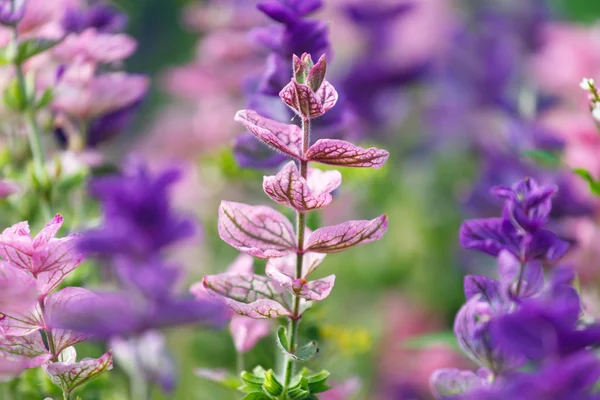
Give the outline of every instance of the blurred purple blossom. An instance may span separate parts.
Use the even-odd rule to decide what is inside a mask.
[[[100,32],[109,33],[114,33],[123,31],[127,24],[128,20],[127,16],[112,6],[99,1],[86,8],[82,7],[78,8],[71,7],[67,9],[63,18],[62,24],[66,32],[80,33],[89,28],[93,28]]]
[[[96,256],[113,268],[119,281],[120,291],[98,293],[99,298],[84,302],[60,316],[61,324],[77,331],[93,333],[104,338],[139,334],[150,329],[197,322],[221,325],[229,318],[221,306],[213,301],[181,297],[174,293],[174,287],[180,275],[180,269],[163,260],[166,248],[193,235],[195,231],[193,222],[171,210],[168,188],[179,178],[179,171],[172,169],[156,174],[151,173],[145,164],[131,161],[120,176],[100,178],[91,183],[91,193],[102,202],[104,214],[103,225],[84,234],[79,243],[80,248]]]

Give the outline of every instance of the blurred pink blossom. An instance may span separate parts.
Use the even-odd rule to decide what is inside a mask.
[[[432,373],[438,369],[452,367],[466,367],[470,364],[459,353],[444,344],[435,344],[425,349],[409,349],[402,345],[408,339],[443,329],[443,323],[432,311],[419,304],[397,295],[389,295],[383,303],[385,326],[385,331],[381,343],[380,363],[379,368],[382,387],[394,387],[406,385],[416,389],[421,393],[429,393],[429,379]],[[385,396],[380,400],[388,400]]]
[[[542,91],[568,99],[580,99],[585,100],[585,94],[580,90],[579,83],[583,77],[600,78],[600,26],[587,27],[561,23],[550,23],[543,29],[544,41],[544,46],[531,60],[531,71],[533,79],[537,82]]]
[[[92,76],[83,73],[67,71],[56,87],[55,97],[53,102],[53,106],[55,110],[64,112],[73,117],[83,121],[87,121],[94,117],[114,111],[139,101],[145,94],[149,87],[149,80],[146,76],[119,72],[113,72]]]
[[[111,63],[122,60],[133,54],[137,46],[137,42],[132,38],[124,34],[113,34],[99,33],[94,29],[88,29],[80,34],[72,33],[67,36],[57,47],[53,49],[53,53],[62,61],[71,63],[76,62]]]
[[[359,392],[361,387],[361,381],[357,378],[352,378],[338,384],[333,384],[331,389],[319,395],[320,400],[348,400],[352,398]]]

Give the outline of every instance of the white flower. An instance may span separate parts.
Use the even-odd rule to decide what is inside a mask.
[[[583,78],[580,84],[580,87],[585,90],[588,91],[592,91],[595,86],[595,84],[594,79],[588,78]]]

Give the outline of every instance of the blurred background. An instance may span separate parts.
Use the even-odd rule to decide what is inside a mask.
[[[277,76],[271,73],[288,51],[304,45],[330,54],[328,79],[340,92],[339,112],[315,126],[315,137],[343,137],[362,145],[386,148],[391,155],[386,167],[378,170],[342,170],[343,182],[332,205],[308,220],[312,227],[374,217],[385,211],[389,217],[389,229],[384,240],[327,257],[318,274],[338,276],[331,296],[303,317],[301,334],[319,341],[322,348],[310,366],[331,370],[333,380],[349,393],[323,395],[323,399],[407,400],[429,399],[428,378],[435,368],[469,366],[469,362],[457,349],[451,333],[454,315],[463,302],[462,278],[469,272],[494,275],[493,264],[458,247],[458,229],[463,219],[501,215],[500,204],[487,191],[495,184],[509,184],[527,175],[560,185],[560,194],[554,202],[553,227],[577,246],[568,259],[578,267],[592,298],[598,277],[593,264],[600,236],[596,222],[597,208],[584,183],[569,170],[581,166],[600,178],[600,141],[579,83],[583,77],[600,79],[600,2],[585,0],[369,0],[323,0],[322,8],[297,20],[326,23],[327,31],[310,24],[295,33],[291,23],[276,22],[258,10],[252,0],[123,0],[111,2],[129,17],[127,33],[139,41],[137,52],[126,62],[126,71],[148,74],[153,84],[130,128],[97,148],[115,165],[132,152],[148,160],[153,168],[175,164],[186,172],[173,194],[177,207],[195,216],[204,228],[201,236],[178,248],[172,256],[185,266],[188,278],[181,291],[207,274],[223,272],[238,254],[217,235],[217,207],[221,200],[273,205],[261,189],[262,175],[272,174],[281,160],[260,145],[244,138],[244,128],[233,122],[234,112],[245,107],[263,110],[284,122],[288,117],[276,101]],[[152,399],[238,399],[241,394],[195,375],[195,368],[236,368],[236,354],[228,334],[203,328],[187,327],[167,330],[167,338],[177,372],[178,386],[173,394],[152,393]],[[127,398],[126,382],[114,371],[81,391],[83,400]],[[246,367],[274,364],[274,338],[268,335],[246,357]],[[268,37],[263,29],[274,24],[283,28],[287,37]],[[326,38],[328,43],[315,43],[312,34]],[[557,153],[564,155],[563,162],[556,162]],[[257,260],[257,271],[265,267]]]

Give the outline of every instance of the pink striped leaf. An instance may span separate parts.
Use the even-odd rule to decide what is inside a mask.
[[[268,263],[278,270],[289,276],[293,276],[295,275],[297,260],[297,255],[295,254],[290,254],[283,257],[269,259]],[[311,252],[303,254],[302,278],[306,279],[308,275],[315,271],[327,255],[323,253],[318,253]]]
[[[45,345],[40,331],[36,331],[24,336],[4,336],[0,338],[0,351],[11,354],[21,356],[30,357],[47,356],[48,360],[51,357]]]
[[[113,369],[113,360],[112,353],[109,351],[97,359],[91,358],[85,358],[76,362],[76,353],[75,348],[70,347],[62,351],[57,362],[45,364],[43,368],[49,376],[53,383],[61,387],[64,392],[70,392],[74,389],[95,378],[106,371]]]
[[[337,188],[341,183],[341,175],[338,171],[314,172],[308,176],[308,181],[301,176],[295,163],[292,161],[287,164],[277,175],[273,176],[264,177],[263,184],[263,188],[265,192],[270,198],[279,203],[301,212],[321,208],[327,206],[333,199],[330,192]]]
[[[235,121],[242,123],[257,139],[276,150],[297,159],[301,159],[302,134],[301,130],[298,126],[291,124],[284,124],[264,117],[252,110],[239,110],[234,117]]]
[[[307,85],[298,83],[295,79],[292,79],[289,84],[284,87],[279,94],[280,98],[299,116],[304,119],[311,119],[316,118],[324,114],[325,112],[321,98]]]
[[[218,229],[221,239],[238,250],[259,258],[279,257],[295,250],[296,242],[293,226],[285,216],[272,208],[265,206],[252,206],[240,203],[222,201],[219,211]]]
[[[310,252],[327,253],[331,253],[338,252],[357,245],[367,243],[381,239],[388,226],[387,216],[385,214],[375,219],[369,220],[349,221],[338,225],[320,228],[314,231],[309,238],[307,242],[306,251]]]
[[[274,264],[268,262],[266,268],[266,274],[285,288],[291,293],[296,295],[308,301],[320,301],[325,299],[330,294],[335,282],[335,275],[331,275],[327,277],[313,281],[307,281],[302,278],[298,279],[294,279],[277,269]]]
[[[362,148],[346,141],[334,139],[319,139],[310,147],[306,155],[306,160],[332,165],[355,167],[364,167],[379,168],[384,165],[389,156],[388,152],[384,150],[375,148]]]
[[[268,277],[246,273],[241,274],[223,273],[221,274],[205,276],[203,280],[203,284],[207,291],[213,296],[222,301],[232,309],[237,314],[257,319],[270,318],[274,318],[282,316],[288,316],[291,314],[283,304],[286,304],[281,291]]]

